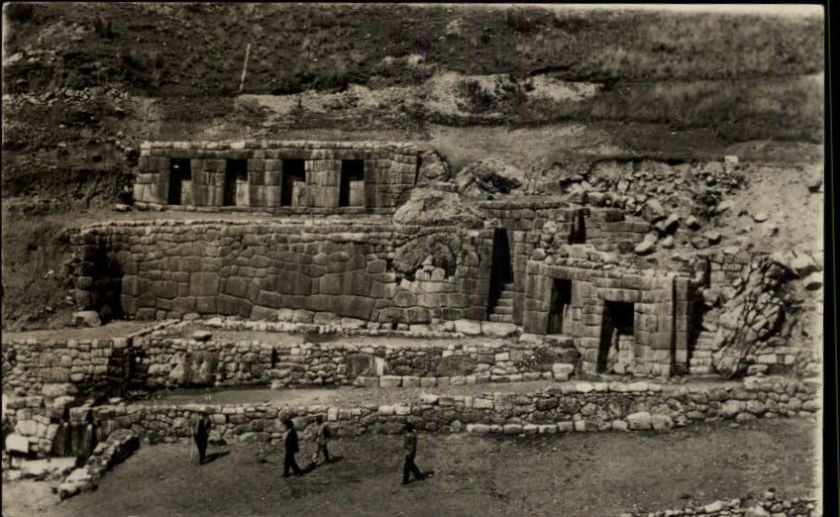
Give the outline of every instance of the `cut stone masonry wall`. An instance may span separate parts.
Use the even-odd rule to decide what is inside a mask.
[[[355,211],[391,211],[404,200],[415,183],[419,165],[417,147],[403,143],[246,140],[235,142],[146,142],[142,144],[134,189],[135,202],[152,207],[168,205],[212,207],[216,210],[256,209],[282,213],[319,213],[326,209],[351,213]],[[340,206],[342,160],[361,160],[363,164],[363,179],[351,182],[348,206]],[[181,192],[180,200],[171,199],[170,181],[173,161],[189,159],[190,179],[173,178],[184,182],[174,192]],[[284,175],[284,160],[305,160],[304,181],[291,182]],[[244,160],[246,178],[237,182],[225,176],[229,160]],[[290,206],[282,206],[283,188],[294,189],[289,194]],[[224,189],[236,189],[227,194]]]

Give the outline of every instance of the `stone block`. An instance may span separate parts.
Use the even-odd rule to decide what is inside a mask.
[[[552,366],[552,372],[553,376],[556,381],[567,381],[571,375],[574,371],[574,365],[566,363],[554,363]]]
[[[402,376],[384,375],[380,377],[380,387],[389,388],[400,387],[402,382]]]
[[[630,414],[626,418],[627,421],[631,430],[645,430],[651,428],[651,415],[648,411],[643,411]]]
[[[481,332],[486,335],[494,337],[498,337],[502,338],[514,335],[517,331],[517,326],[512,323],[495,322],[485,321],[481,323]],[[456,323],[456,330],[457,328],[457,321]],[[464,334],[468,334],[465,331]]]
[[[24,436],[15,433],[7,436],[5,442],[5,447],[6,451],[25,455],[29,453],[29,440]]]
[[[455,320],[454,323],[455,327],[455,331],[461,333],[465,335],[471,335],[473,336],[481,334],[481,322],[477,321],[467,320],[460,319],[462,320]]]
[[[651,416],[650,421],[651,427],[656,431],[668,431],[673,427],[673,423],[671,419],[668,415],[657,414]]]

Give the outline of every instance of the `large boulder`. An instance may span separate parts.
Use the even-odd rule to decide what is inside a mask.
[[[456,184],[458,192],[471,197],[487,198],[495,194],[508,194],[519,191],[527,179],[524,171],[493,158],[488,158],[471,163],[461,169],[456,176]]]
[[[431,150],[420,152],[420,162],[417,180],[417,187],[426,186],[432,182],[444,182],[449,181],[452,177],[451,170],[446,160],[438,152]]]
[[[418,188],[413,190],[409,199],[394,214],[393,218],[394,222],[400,225],[434,226],[445,225],[456,225],[468,228],[479,228],[483,226],[483,216],[474,208],[464,204],[456,193],[439,190]]]

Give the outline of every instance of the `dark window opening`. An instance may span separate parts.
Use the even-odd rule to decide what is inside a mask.
[[[247,186],[248,177],[247,172],[247,160],[240,159],[234,160],[227,160],[226,163],[225,177],[223,191],[223,206],[236,206],[238,195],[238,185],[244,182]]]
[[[568,244],[584,244],[586,241],[586,227],[585,220],[586,210],[575,210],[573,217],[572,228],[569,235]]]
[[[289,159],[283,161],[282,183],[281,192],[281,206],[293,206],[293,202],[295,187],[295,183],[305,183],[305,162],[301,159]]]
[[[183,182],[187,181],[191,181],[191,168],[189,159],[171,159],[170,162],[169,188],[168,195],[168,203],[171,205],[178,205],[182,204],[183,186]]]
[[[572,284],[571,280],[565,279],[554,279],[551,294],[551,301],[547,334],[562,334],[565,320],[567,319],[567,314],[570,309],[571,301]]]
[[[634,304],[629,302],[613,302],[607,301],[604,306],[603,319],[596,371],[602,373],[611,370],[613,364],[619,360],[619,342],[620,336],[634,336]]]
[[[343,160],[342,164],[339,189],[339,207],[354,206],[364,206],[364,160]]]

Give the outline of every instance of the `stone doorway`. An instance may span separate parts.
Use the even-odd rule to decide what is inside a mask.
[[[169,185],[167,203],[173,205],[191,204],[191,167],[189,159],[171,159],[170,164]]]
[[[493,249],[488,306],[488,317],[490,321],[507,322],[513,322],[513,268],[508,233],[505,228],[498,228],[494,230]]]
[[[600,341],[596,369],[597,373],[623,373],[633,366],[635,345],[634,330],[634,304],[629,302],[620,302],[606,301],[604,305]]]
[[[564,324],[568,319],[568,311],[570,311],[571,301],[572,284],[571,280],[565,279],[554,279],[551,294],[551,300],[548,324],[547,334],[562,334],[564,331]]]

